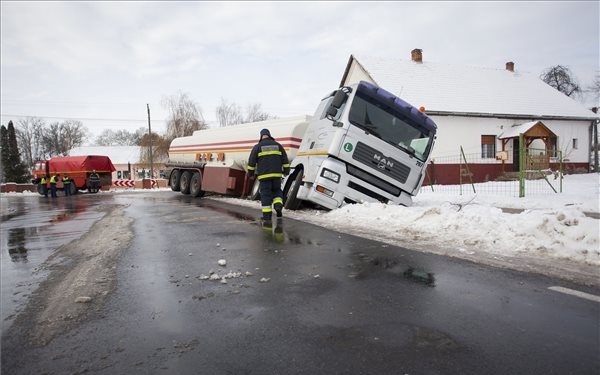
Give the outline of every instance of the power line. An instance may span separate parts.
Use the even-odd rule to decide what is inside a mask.
[[[0,116],[5,117],[32,117],[44,119],[70,120],[91,121],[104,121],[127,122],[146,122],[146,119],[122,119],[100,118],[89,118],[67,117],[43,116],[34,115],[12,114],[0,114]],[[165,121],[167,120],[162,120]]]

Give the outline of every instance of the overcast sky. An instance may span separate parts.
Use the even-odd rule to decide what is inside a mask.
[[[599,1],[575,2],[292,2],[1,2],[1,123],[25,116],[41,117],[48,122],[79,118],[94,135],[106,128],[134,130],[147,125],[146,103],[150,105],[153,131],[162,133],[167,112],[161,103],[164,97],[186,92],[198,105],[207,121],[215,121],[215,108],[223,98],[244,107],[258,102],[264,111],[280,117],[313,113],[321,98],[339,85],[350,54],[409,59],[411,49],[422,48],[424,61],[470,65],[504,69],[506,61],[514,61],[516,70],[539,74],[546,68],[560,64],[569,67],[582,86],[589,87],[600,68]]]

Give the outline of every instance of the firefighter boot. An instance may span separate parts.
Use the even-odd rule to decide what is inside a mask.
[[[263,227],[264,228],[272,228],[272,222],[270,213],[268,214],[263,214],[261,220],[261,224]]]
[[[279,203],[276,203],[274,206],[276,213],[277,218],[281,218],[282,216],[282,211],[283,205]]]

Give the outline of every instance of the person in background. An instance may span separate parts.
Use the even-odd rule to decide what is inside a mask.
[[[95,169],[89,176],[89,188],[92,190],[96,191],[99,189],[100,185],[100,178]]]
[[[65,196],[71,196],[71,180],[67,175],[63,175],[65,176],[62,178],[64,193],[65,191]]]
[[[47,183],[48,185],[48,180],[47,176],[42,176],[40,182],[42,189],[42,193],[47,199],[48,195],[48,188]]]
[[[51,195],[52,198],[56,198],[57,196],[56,190],[56,185],[60,177],[60,174],[55,174],[57,175],[53,175],[50,179],[50,183]]]
[[[261,200],[262,224],[267,227],[272,225],[272,207],[274,207],[278,218],[282,217],[283,199],[281,184],[283,176],[288,174],[290,169],[288,158],[285,150],[271,135],[269,129],[263,129],[260,133],[260,137],[259,141],[253,148],[250,154],[248,164],[248,173],[250,177],[256,175],[259,181],[259,188]]]

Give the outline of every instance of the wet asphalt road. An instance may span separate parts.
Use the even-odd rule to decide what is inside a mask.
[[[286,218],[280,233],[266,232],[254,222],[258,210],[205,199],[193,199],[174,193],[77,195],[72,209],[40,203],[38,197],[11,198],[10,204],[20,207],[12,217],[2,217],[2,298],[3,304],[2,373],[23,374],[301,374],[600,374],[600,303],[551,291],[547,287],[559,285],[599,295],[599,291],[539,276],[491,268],[431,254],[424,254],[328,230]],[[72,214],[54,225],[67,225],[58,232],[85,231],[96,218],[92,206],[128,203],[126,215],[134,219],[134,241],[122,254],[117,270],[117,287],[104,306],[78,327],[55,338],[48,346],[33,348],[23,344],[18,336],[4,334],[11,318],[5,318],[4,302],[10,299],[17,314],[28,293],[6,296],[11,282],[16,289],[34,288],[36,284],[22,285],[22,278],[56,246],[71,239],[57,235],[49,245],[39,246],[41,236],[56,230],[53,225],[35,225],[66,211]],[[23,228],[38,227],[41,234],[25,235],[9,244],[6,238]],[[232,272],[226,283],[201,279],[212,271],[220,275]],[[19,247],[26,250],[27,264],[5,255]],[[225,267],[217,265],[220,258],[228,261]]]

